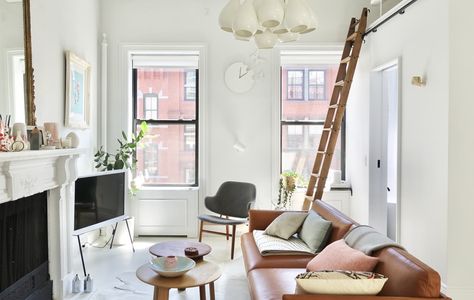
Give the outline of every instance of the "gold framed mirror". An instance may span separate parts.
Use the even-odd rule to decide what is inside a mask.
[[[36,125],[36,118],[35,114],[36,110],[35,104],[34,81],[32,61],[31,29],[30,14],[30,0],[0,0],[0,113],[3,118],[8,117],[10,127],[15,123],[24,123],[28,125]]]

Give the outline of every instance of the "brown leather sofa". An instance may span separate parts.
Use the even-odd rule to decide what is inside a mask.
[[[297,289],[295,279],[296,275],[305,272],[307,263],[312,259],[313,255],[284,255],[262,256],[258,250],[252,235],[252,230],[264,230],[282,211],[258,210],[250,210],[249,232],[242,235],[241,239],[242,251],[249,284],[250,293],[253,300],[348,300],[352,299],[381,300],[448,299],[449,298],[440,293],[441,280],[439,274],[428,266],[404,250],[398,248],[388,247],[373,253],[380,259],[374,271],[384,275],[389,279],[378,296],[347,296],[325,295],[309,295]],[[312,209],[331,222],[333,228],[329,243],[342,238],[357,223],[328,204],[321,201],[315,201]]]

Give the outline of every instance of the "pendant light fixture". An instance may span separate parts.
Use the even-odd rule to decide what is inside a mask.
[[[229,0],[219,15],[219,25],[222,30],[233,33],[234,37],[239,40],[248,41],[253,40],[259,49],[270,49],[274,47],[277,42],[290,42],[298,40],[301,34],[305,34],[314,31],[317,27],[317,20],[313,11],[305,0]]]

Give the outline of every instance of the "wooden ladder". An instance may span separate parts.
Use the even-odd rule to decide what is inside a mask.
[[[360,19],[352,18],[346,40],[331,100],[329,106],[324,126],[309,182],[303,206],[303,210],[309,210],[314,200],[321,200],[324,190],[328,174],[343,120],[347,101],[362,45],[365,32],[367,25],[368,9],[364,7]]]

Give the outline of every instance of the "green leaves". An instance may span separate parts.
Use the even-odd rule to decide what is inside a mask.
[[[115,152],[115,155],[104,151],[102,145],[100,148],[94,155],[95,168],[101,171],[110,170],[124,169],[124,168],[132,170],[136,167],[137,160],[136,159],[136,151],[137,147],[140,142],[145,136],[148,130],[148,125],[144,120],[140,125],[140,130],[136,137],[133,133],[131,136],[131,140],[130,142],[126,134],[123,130],[121,138],[117,139],[120,146]]]

